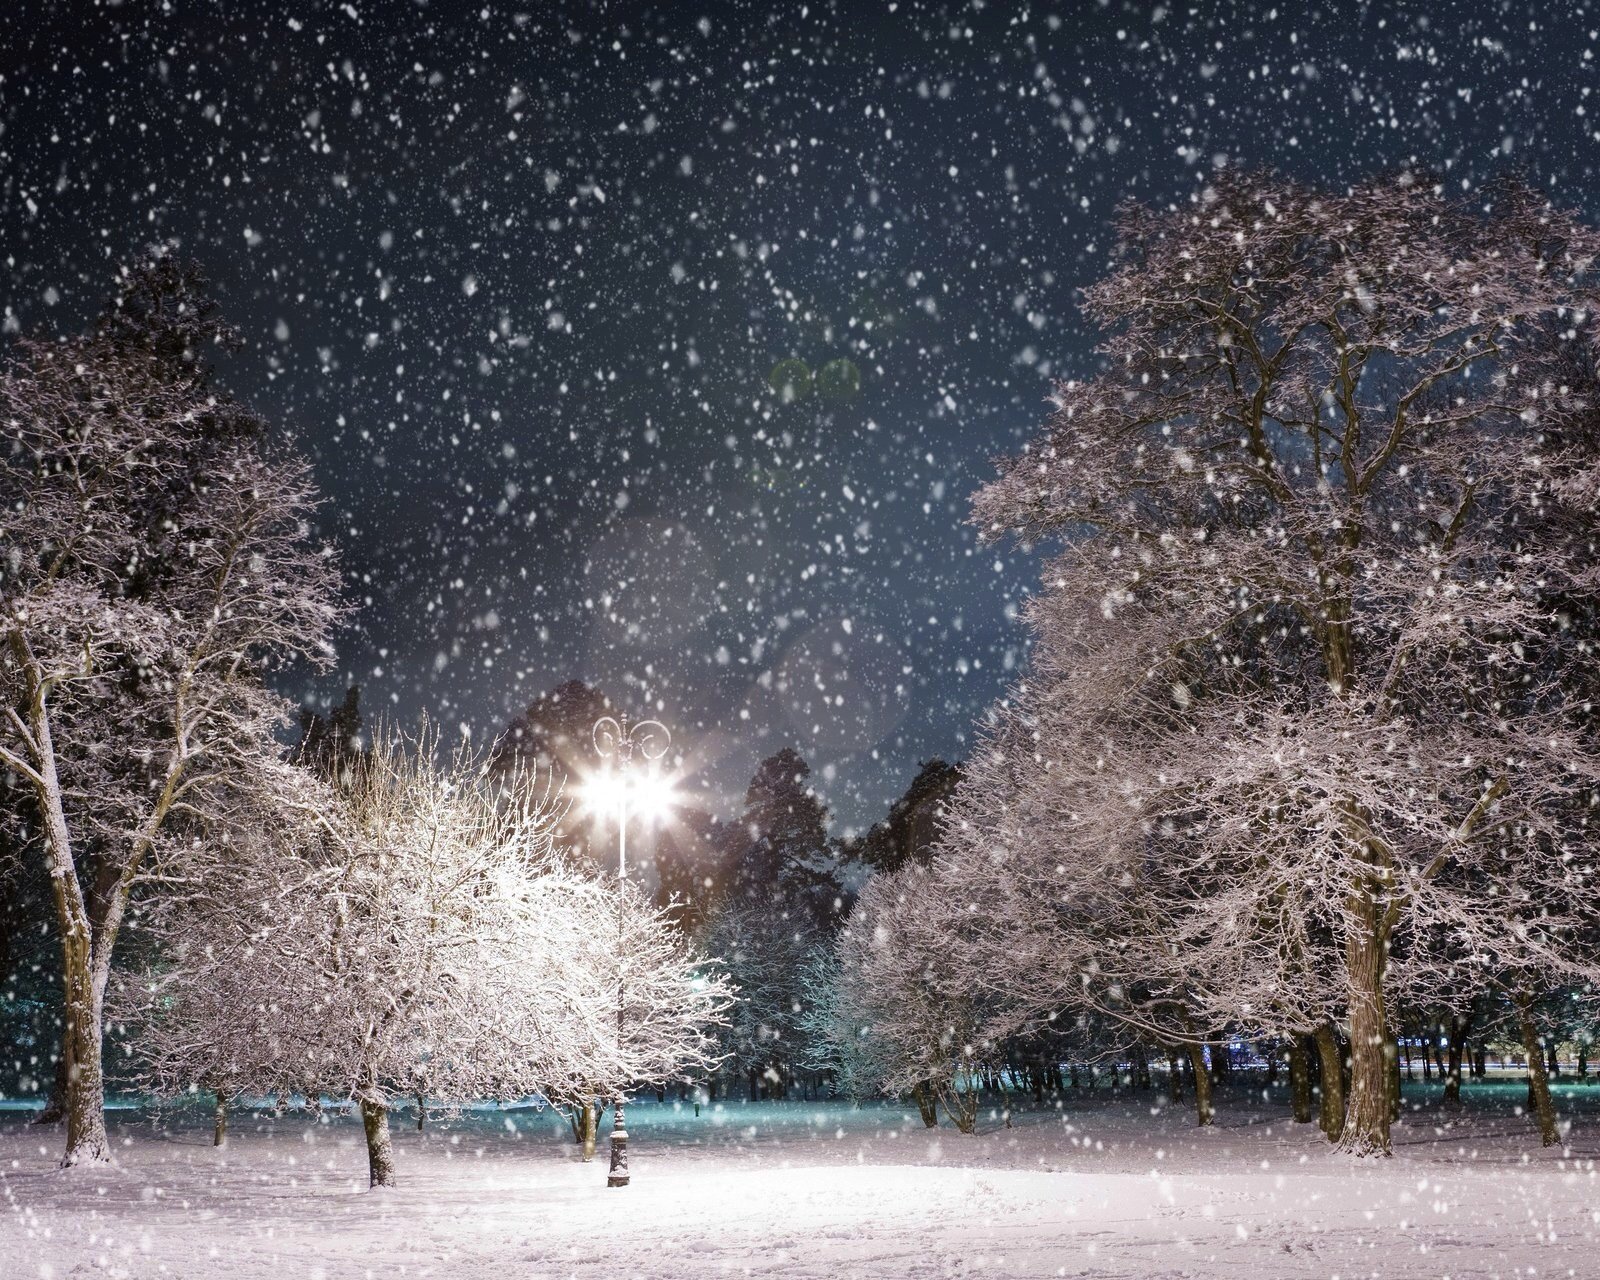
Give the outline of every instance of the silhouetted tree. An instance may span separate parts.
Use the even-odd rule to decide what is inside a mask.
[[[725,962],[739,992],[727,1037],[729,1057],[748,1073],[751,1097],[785,1094],[803,1054],[808,993],[804,980],[807,959],[817,948],[826,946],[846,906],[846,894],[835,874],[825,805],[807,784],[810,768],[796,750],[785,748],[761,762],[749,786],[742,816],[722,829],[719,838],[722,883],[708,933],[710,950]]]
[[[938,839],[947,799],[953,794],[961,777],[961,767],[935,758],[922,764],[905,793],[892,805],[886,818],[848,846],[846,855],[880,873],[894,872],[912,860],[927,866]]]

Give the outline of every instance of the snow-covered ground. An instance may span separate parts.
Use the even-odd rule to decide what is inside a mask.
[[[1600,1275],[1600,1087],[1560,1089],[1566,1147],[1541,1151],[1527,1121],[1513,1112],[1524,1090],[1510,1083],[1469,1087],[1469,1106],[1451,1116],[1429,1101],[1396,1129],[1396,1158],[1357,1164],[1333,1154],[1312,1127],[1289,1124],[1281,1096],[1263,1104],[1242,1091],[1225,1095],[1214,1130],[1192,1129],[1192,1113],[1145,1094],[1069,1098],[1063,1109],[1021,1112],[1010,1129],[988,1114],[976,1136],[925,1131],[913,1110],[833,1104],[730,1104],[695,1117],[691,1108],[650,1103],[629,1110],[634,1186],[607,1190],[604,1142],[588,1166],[549,1113],[479,1112],[417,1132],[403,1117],[397,1125],[400,1187],[367,1193],[359,1120],[238,1115],[228,1148],[214,1150],[203,1112],[113,1115],[122,1164],[111,1173],[55,1172],[60,1132],[30,1128],[20,1113],[0,1114],[0,1277],[382,1277],[458,1277],[973,1276],[1440,1278]],[[1417,1085],[1408,1106],[1432,1096]]]

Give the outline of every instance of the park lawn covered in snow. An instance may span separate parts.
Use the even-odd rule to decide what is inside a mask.
[[[113,1112],[110,1123],[119,1169],[58,1173],[60,1131],[28,1127],[25,1112],[0,1113],[0,1276],[293,1277],[789,1276],[1406,1277],[1594,1276],[1600,1266],[1600,1086],[1560,1088],[1565,1146],[1542,1151],[1519,1105],[1521,1084],[1471,1084],[1465,1108],[1449,1115],[1413,1085],[1391,1159],[1356,1162],[1332,1152],[1313,1126],[1290,1124],[1284,1099],[1225,1091],[1214,1129],[1193,1129],[1191,1111],[1147,1093],[1073,1095],[1061,1109],[1023,1110],[1008,1129],[986,1109],[976,1136],[923,1128],[913,1108],[835,1103],[723,1104],[696,1117],[688,1105],[644,1103],[628,1111],[634,1186],[608,1191],[603,1143],[593,1164],[583,1165],[562,1121],[545,1111],[478,1111],[416,1131],[408,1116],[396,1115],[399,1186],[369,1193],[359,1118],[238,1114],[226,1149],[212,1148],[206,1111]]]

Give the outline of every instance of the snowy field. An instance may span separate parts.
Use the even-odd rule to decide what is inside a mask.
[[[1477,1085],[1463,1111],[1450,1116],[1428,1102],[1396,1129],[1396,1158],[1358,1165],[1331,1153],[1312,1127],[1286,1124],[1281,1097],[1258,1107],[1243,1092],[1224,1096],[1215,1130],[1195,1131],[1190,1112],[1142,1094],[1073,1099],[1063,1111],[1024,1111],[1009,1130],[991,1115],[971,1138],[944,1127],[932,1133],[901,1108],[798,1103],[724,1106],[696,1118],[690,1108],[644,1104],[629,1112],[635,1185],[621,1192],[605,1188],[605,1146],[587,1166],[547,1112],[481,1112],[419,1132],[397,1116],[400,1187],[369,1194],[358,1119],[238,1115],[227,1149],[213,1150],[204,1115],[114,1113],[112,1135],[123,1148],[119,1170],[89,1175],[54,1172],[60,1133],[29,1128],[20,1113],[0,1115],[0,1276],[11,1277],[460,1278],[788,1276],[1403,1277],[1600,1276],[1600,1087],[1561,1089],[1567,1146],[1542,1152],[1516,1107],[1520,1085]]]

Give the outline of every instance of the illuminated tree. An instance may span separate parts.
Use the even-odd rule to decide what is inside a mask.
[[[1013,833],[977,798],[965,817],[998,851],[1046,868],[1056,848],[1065,878],[1078,885],[1109,869],[1149,886],[1162,941],[1191,956],[1187,985],[1214,988],[1205,1001],[1248,1021],[1265,984],[1279,1004],[1308,964],[1350,1024],[1351,1088],[1340,1144],[1354,1154],[1388,1152],[1391,961],[1425,968],[1438,935],[1479,943],[1506,934],[1508,899],[1539,904],[1539,926],[1518,941],[1516,964],[1556,971],[1577,958],[1564,946],[1592,898],[1592,849],[1579,816],[1600,766],[1551,599],[1595,592],[1597,559],[1557,512],[1592,495],[1542,432],[1542,414],[1557,404],[1537,356],[1550,325],[1581,342],[1597,236],[1528,190],[1509,183],[1470,205],[1417,175],[1397,174],[1334,194],[1263,176],[1221,179],[1188,207],[1124,212],[1116,270],[1087,291],[1087,313],[1105,332],[1097,376],[1060,385],[1045,431],[975,497],[973,518],[988,536],[1067,539],[1027,616],[1040,642],[1024,715],[1051,722],[1033,739],[1025,720],[998,742],[1019,793],[1037,797]]]
[[[211,385],[204,362],[205,347],[235,343],[194,274],[160,253],[119,279],[119,292],[95,332],[85,338],[22,342],[0,381],[0,413],[10,442],[0,461],[0,761],[30,792],[38,842],[48,867],[63,954],[66,1165],[107,1160],[102,1073],[103,1004],[112,958],[150,861],[178,824],[223,810],[271,766],[286,706],[262,684],[262,671],[278,662],[325,659],[337,584],[334,564],[309,533],[316,497],[308,469],[256,416]]]

